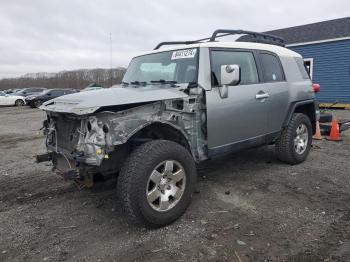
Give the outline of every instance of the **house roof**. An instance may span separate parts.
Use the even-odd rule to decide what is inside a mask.
[[[350,17],[343,18],[314,23],[286,28],[268,31],[263,33],[279,36],[284,38],[286,45],[319,41],[346,37],[350,37]],[[238,41],[249,41],[250,36],[242,36]]]

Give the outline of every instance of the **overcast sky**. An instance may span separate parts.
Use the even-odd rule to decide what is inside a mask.
[[[130,58],[141,51],[152,49],[158,42],[168,40],[189,40],[209,36],[216,28],[227,28],[263,31],[350,16],[350,0],[295,0],[291,1],[277,0],[254,1],[248,0],[175,0],[123,0],[31,0],[0,0],[0,78],[20,76],[26,73],[41,72],[53,72],[72,69],[101,67],[109,69],[110,61],[110,32],[112,35],[113,67],[122,66],[127,66]]]

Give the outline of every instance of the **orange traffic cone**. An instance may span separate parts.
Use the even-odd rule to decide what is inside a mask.
[[[339,130],[339,126],[337,120],[334,118],[332,122],[332,126],[331,129],[330,134],[327,138],[327,140],[336,141],[340,141],[341,139],[340,140]]]
[[[319,121],[316,121],[316,130],[315,134],[312,138],[315,140],[322,140],[323,136],[322,138],[320,127]]]

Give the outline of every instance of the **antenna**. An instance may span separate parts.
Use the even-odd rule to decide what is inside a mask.
[[[110,86],[114,85],[113,84],[113,69],[112,67],[113,61],[112,58],[113,60],[112,52],[113,54],[112,43],[113,43],[112,40],[112,34],[110,31]]]

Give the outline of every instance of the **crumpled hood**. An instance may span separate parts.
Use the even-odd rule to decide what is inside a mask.
[[[137,88],[115,86],[111,88],[90,91],[71,94],[62,96],[48,101],[43,104],[40,108],[41,110],[66,113],[73,113],[79,115],[83,115],[92,113],[102,107],[130,104],[156,101],[188,97],[184,92],[180,91],[175,87],[157,86],[153,86],[135,87]]]

